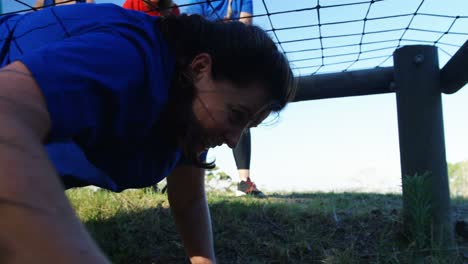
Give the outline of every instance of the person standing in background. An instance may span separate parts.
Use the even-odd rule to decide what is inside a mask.
[[[186,12],[188,14],[197,14],[202,16],[211,21],[239,21],[243,23],[248,25],[252,24],[253,7],[252,0],[224,0],[208,2],[209,1],[195,0],[189,0],[188,6]]]
[[[190,0],[187,8],[186,13],[190,15],[197,14],[211,21],[221,21],[225,22],[238,21],[248,25],[252,25],[253,5],[252,0],[230,0],[212,1]],[[266,196],[257,188],[255,183],[251,180],[250,173],[251,145],[251,140],[250,129],[247,129],[241,137],[237,146],[233,149],[233,153],[239,175],[240,180],[237,185],[237,194],[242,195],[246,194],[261,198]]]
[[[126,0],[123,5],[124,8],[143,12],[149,15],[156,16],[166,16],[171,14],[176,15],[180,15],[180,11],[177,5],[173,1],[169,0]]]

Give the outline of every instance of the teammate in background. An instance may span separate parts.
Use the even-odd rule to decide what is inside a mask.
[[[252,24],[253,7],[252,0],[225,0],[208,2],[200,0],[190,0],[186,12],[188,15],[197,14],[202,16],[211,21],[221,21],[225,22],[238,21],[248,25]],[[251,179],[250,174],[251,148],[251,138],[250,129],[247,129],[241,137],[237,146],[233,149],[233,153],[237,168],[240,180],[237,185],[237,192],[239,195],[246,194],[261,198],[265,197],[264,193],[259,190]]]
[[[173,1],[169,0],[126,0],[123,5],[124,8],[143,12],[149,15],[156,16],[166,16],[171,14],[176,15],[180,15],[180,11],[177,5]]]

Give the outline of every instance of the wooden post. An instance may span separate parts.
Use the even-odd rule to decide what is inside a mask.
[[[430,229],[435,243],[442,246],[451,246],[454,242],[453,227],[451,217],[450,199],[444,137],[440,81],[440,72],[438,63],[437,48],[433,46],[415,45],[417,46],[406,46],[396,50],[394,54],[394,77],[396,88],[401,167],[401,171],[404,183],[404,177],[420,176],[429,173],[430,187],[422,192],[430,192],[430,197],[432,216]],[[405,201],[409,194],[403,189],[404,210],[408,208]]]

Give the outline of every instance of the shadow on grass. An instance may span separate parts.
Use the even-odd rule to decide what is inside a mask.
[[[362,194],[358,193],[293,193],[291,194],[270,194],[267,199],[257,199],[250,197],[237,198],[211,193],[209,200],[214,232],[216,253],[219,263],[412,263],[414,255],[409,244],[403,242],[403,237],[400,232],[401,195]],[[129,210],[120,200],[119,208],[112,214],[105,217],[82,218],[94,238],[114,263],[188,263],[168,208],[156,202],[154,207],[142,209],[134,206]],[[468,199],[459,199],[454,201],[454,212],[460,217],[468,218]],[[463,252],[446,263],[463,263]],[[460,247],[468,247],[468,241],[458,237]],[[428,261],[432,262],[437,257],[428,254]],[[118,198],[119,194],[109,194]],[[125,199],[133,199],[130,194]]]

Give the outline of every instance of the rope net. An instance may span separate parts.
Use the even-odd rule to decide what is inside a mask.
[[[294,68],[296,76],[321,73],[346,71],[367,68],[393,66],[392,55],[395,49],[407,45],[434,45],[438,47],[441,66],[451,58],[462,44],[468,39],[468,3],[464,0],[441,1],[437,0],[299,0],[288,1],[267,0],[254,0],[254,12],[252,16],[254,23],[269,32],[281,51],[285,53]],[[36,0],[3,0],[2,15],[35,11],[34,4]],[[182,12],[190,5],[187,0],[175,0]],[[122,6],[124,0],[96,0],[95,3],[114,3]],[[203,3],[211,4],[223,0],[199,1]],[[216,14],[221,20],[226,14]],[[66,0],[66,4],[72,0]]]

